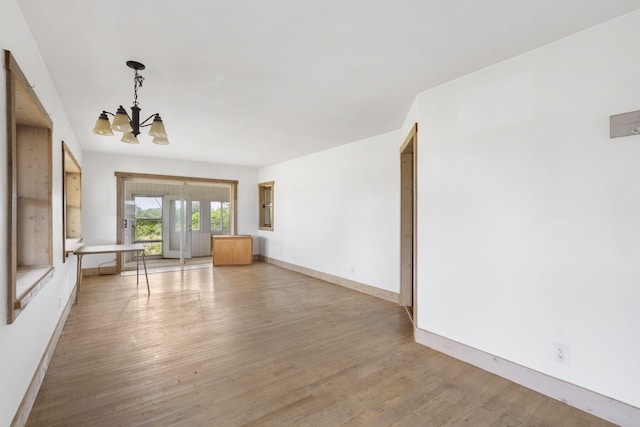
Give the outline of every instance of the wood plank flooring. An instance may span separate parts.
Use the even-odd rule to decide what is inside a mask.
[[[28,422],[28,426],[471,426],[607,426],[612,425],[583,412],[415,343],[406,310],[396,305],[262,262],[249,266],[189,270],[150,275],[151,293],[148,297],[144,284],[137,289],[134,276],[85,277],[79,302],[71,312]]]

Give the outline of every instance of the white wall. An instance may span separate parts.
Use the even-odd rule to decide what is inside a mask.
[[[116,209],[117,205],[115,172],[127,172],[233,180],[238,180],[237,234],[257,235],[258,224],[257,189],[258,172],[257,168],[213,164],[167,159],[114,155],[101,153],[85,152],[82,172],[83,186],[83,235],[85,244],[114,244],[116,240]],[[107,262],[113,259],[113,255],[95,255],[83,258],[83,268],[97,267],[101,263]],[[253,252],[258,253],[257,246]],[[163,148],[158,146],[159,151]]]
[[[274,231],[260,231],[263,255],[272,258],[394,292],[399,292],[399,161],[399,148],[405,136],[396,131],[261,169],[259,175],[260,182],[274,181]]]
[[[191,176],[239,180],[238,232],[257,235],[257,182],[275,180],[275,231],[260,231],[263,255],[395,292],[399,292],[399,147],[413,122],[419,122],[419,194],[418,327],[640,407],[640,341],[637,334],[640,321],[640,167],[640,136],[614,140],[608,139],[608,116],[640,108],[640,62],[636,57],[636,43],[640,38],[640,11],[418,95],[403,129],[258,170],[187,162],[86,153],[82,154],[46,70],[14,0],[0,1],[0,48],[11,49],[53,120],[54,277],[12,325],[6,325],[6,275],[0,277],[0,425],[9,425],[61,313],[57,297],[68,300],[75,278],[75,260],[61,264],[61,139],[67,143],[83,168],[83,233],[87,243],[115,243],[116,203],[114,171]],[[570,345],[570,363],[564,366],[552,360],[553,342]],[[0,174],[0,223],[6,224],[6,174]],[[6,259],[6,229],[0,226],[0,259]],[[0,132],[0,160],[6,162],[6,132]],[[0,130],[6,127],[5,103],[0,102]],[[87,268],[103,261],[99,256],[85,258]],[[5,98],[5,84],[1,84],[0,100]]]
[[[82,164],[82,156],[76,139],[45,66],[26,26],[19,9],[14,0],[2,0],[0,4],[0,49],[10,50],[31,84],[44,107],[50,113],[54,125],[52,154],[53,168],[53,258],[55,273],[53,277],[11,325],[6,325],[7,311],[6,243],[7,239],[7,193],[6,158],[7,148],[4,53],[2,57],[3,65],[0,75],[0,156],[0,238],[0,311],[0,426],[9,425],[23,397],[75,283],[75,258],[62,264],[62,139],[67,144],[78,161]],[[59,307],[59,297],[63,303]]]
[[[640,60],[637,43],[640,38],[640,11],[419,94],[405,122],[405,132],[416,120],[419,124],[419,182],[418,327],[578,385],[640,408],[640,136],[609,140],[609,115],[640,109]],[[553,359],[554,342],[570,346],[570,363],[564,366]]]

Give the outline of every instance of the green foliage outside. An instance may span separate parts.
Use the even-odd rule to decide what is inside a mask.
[[[211,202],[211,230],[229,230],[230,208],[230,202]]]
[[[135,222],[135,233],[134,238],[136,242],[141,241],[143,242],[151,240],[162,240],[162,219],[137,219]],[[145,243],[146,248],[145,255],[162,255],[162,242]]]
[[[145,255],[162,255],[162,207],[150,208],[144,209],[136,205],[135,213],[134,240],[137,242],[142,242],[145,247]],[[144,197],[144,199],[156,199],[156,203],[161,203],[160,199]],[[148,242],[155,240],[158,242]]]
[[[162,240],[162,220],[143,220],[139,219],[135,221],[135,241]]]
[[[142,243],[145,248],[145,256],[158,255],[162,255],[162,242],[154,242],[150,243]]]
[[[162,255],[162,207],[143,209],[136,205],[135,214],[135,224],[134,237],[135,241],[143,243],[146,249],[144,255]],[[211,230],[217,230],[228,231],[230,228],[230,202],[211,202]],[[201,227],[200,215],[201,211],[199,202],[195,200],[192,204],[192,222],[191,226],[193,231],[199,231]],[[180,203],[176,207],[176,231],[180,231],[181,215]]]
[[[200,229],[200,202],[198,201],[193,201],[192,204],[192,231],[199,231]]]
[[[155,208],[141,209],[140,207],[136,207],[135,216],[138,219],[161,219],[162,217],[162,210],[159,206],[159,208]]]

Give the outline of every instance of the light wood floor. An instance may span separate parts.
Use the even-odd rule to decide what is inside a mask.
[[[257,263],[252,266],[192,270],[150,275],[152,294],[148,298],[144,284],[137,291],[134,276],[85,277],[79,304],[73,307],[27,425],[32,426],[372,426],[606,426],[611,424],[415,343],[410,322],[402,307],[267,264]]]

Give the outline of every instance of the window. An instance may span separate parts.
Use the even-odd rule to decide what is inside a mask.
[[[163,227],[162,207],[163,199],[161,196],[134,196],[135,208],[134,242],[143,244],[145,248],[145,255],[153,256],[158,255],[162,255],[163,251],[162,247]]]
[[[12,323],[40,289],[46,284],[53,275],[52,212],[52,132],[53,124],[30,84],[20,69],[9,51],[4,51],[6,76],[7,142],[8,153],[6,169],[8,185],[7,199],[7,287],[7,322]]]
[[[274,209],[274,181],[261,183],[259,185],[259,229],[264,230],[273,231]]]
[[[200,222],[200,201],[192,201],[192,231],[200,231],[201,227]]]
[[[171,221],[174,232],[182,232],[183,216],[183,212],[186,208],[186,202],[180,199],[176,199],[171,201],[171,208],[174,211],[169,214],[173,217],[173,220]]]
[[[222,201],[210,201],[210,212],[211,232],[215,234],[229,234],[230,228],[230,203]]]

